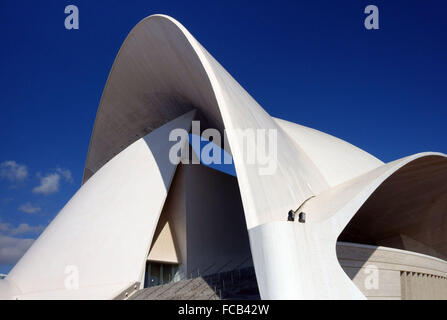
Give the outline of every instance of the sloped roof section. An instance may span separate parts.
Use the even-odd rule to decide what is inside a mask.
[[[164,123],[194,108],[205,121],[206,125],[226,132],[230,144],[224,148],[232,153],[244,206],[248,228],[273,220],[282,220],[289,210],[296,207],[309,197],[328,188],[328,184],[313,162],[273,119],[197,41],[180,23],[170,17],[162,15],[153,15],[139,22],[125,40],[115,61],[106,84],[100,104],[91,140],[84,173],[84,182],[116,154],[139,137],[155,129]],[[267,140],[269,130],[274,130],[277,134],[277,148],[274,174],[259,175],[259,164],[248,165],[244,161],[244,144],[235,132],[247,129],[256,132],[261,131]],[[277,194],[272,194],[271,189],[277,190]]]

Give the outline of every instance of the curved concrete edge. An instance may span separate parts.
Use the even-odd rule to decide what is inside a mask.
[[[175,20],[168,16],[156,14],[143,19],[134,26],[125,39],[120,48],[109,73],[98,108],[90,141],[84,170],[83,183],[87,181],[98,169],[122,150],[135,141],[164,124],[193,109],[191,103],[203,110],[202,106],[207,106],[210,110],[218,111],[217,104],[209,78],[191,42],[181,30],[181,25]],[[219,114],[212,114],[218,123],[222,122]],[[104,136],[104,130],[110,135]],[[223,129],[218,124],[217,129]]]
[[[411,251],[382,246],[370,245],[339,241],[337,244],[337,249],[347,249],[348,254],[341,253],[337,255],[339,260],[342,259],[359,259],[366,256],[375,262],[379,263],[393,265],[388,268],[396,270],[398,268],[402,271],[419,272],[423,271],[434,275],[446,277],[447,279],[447,261],[429,255]],[[355,252],[359,252],[364,251],[369,253],[366,254],[359,254]]]
[[[384,181],[401,168],[415,160],[425,157],[434,156],[447,157],[447,155],[439,152],[422,152],[396,160],[383,165],[362,175],[323,192],[310,200],[304,206],[303,210],[309,213],[308,221],[312,223],[325,223],[336,224],[338,232],[337,237],[363,204]]]
[[[443,300],[447,299],[447,261],[436,258],[431,256],[410,251],[381,246],[367,245],[355,243],[337,242],[337,257],[343,269],[354,283],[368,299],[393,300],[403,300],[424,299]]]
[[[169,142],[169,134],[173,129],[180,128],[189,131],[196,111],[192,111],[159,128],[131,145],[109,162],[81,187],[20,260],[7,276],[7,280],[16,285],[20,294],[15,298],[24,299],[51,299],[55,298],[68,299],[112,299],[126,288],[142,279],[146,261],[153,235],[177,165],[169,161],[170,146],[178,142]],[[6,295],[16,294],[16,291],[7,290]]]
[[[447,157],[445,154],[436,152],[424,152],[402,158],[386,164],[358,177],[344,183],[315,197],[307,202],[303,209],[307,213],[308,223],[315,224],[325,236],[330,238],[331,246],[335,246],[338,237],[349,222],[361,207],[380,186],[383,183],[400,169],[413,162],[421,158],[434,156]]]
[[[103,141],[108,137],[95,138],[103,133],[97,128],[99,120],[108,109],[118,113],[117,119],[127,119],[121,113],[126,110],[125,106],[112,104],[113,100],[107,106],[105,97],[114,92],[122,99],[123,95],[134,93],[133,87],[156,86],[162,86],[167,93],[172,91],[194,103],[194,107],[208,118],[212,118],[217,129],[226,131],[229,147],[232,153],[242,197],[248,228],[267,222],[280,219],[291,207],[295,207],[307,198],[328,188],[327,184],[321,173],[299,147],[262,108],[196,40],[177,20],[164,15],[154,15],[142,20],[130,33],[126,39],[115,62],[106,85],[98,113],[87,160],[93,175],[95,166],[90,159],[95,150],[92,142],[96,139]],[[260,140],[269,141],[269,130],[274,130],[276,134],[277,151],[270,162],[273,171],[263,175],[266,165],[261,163],[247,164],[244,158],[246,154],[242,131],[247,129],[260,135],[255,146]],[[120,73],[128,75],[127,69],[137,61],[141,65],[151,63],[151,67],[146,70],[134,72],[148,72],[150,75],[140,74],[128,81],[133,83],[132,87],[117,87],[127,85],[118,81]],[[169,69],[161,70],[157,63],[145,60],[145,51],[163,50],[163,66]],[[171,60],[189,72],[205,73],[193,81],[190,74],[173,69],[166,62]],[[158,117],[162,107],[156,103],[152,103],[149,109],[154,111],[153,117]],[[195,90],[187,90],[181,86],[187,83],[194,83]],[[141,103],[135,103],[136,108],[144,109],[145,105]],[[166,40],[170,46],[158,45]],[[154,29],[158,32],[156,38],[153,34]],[[163,78],[151,78],[157,75]],[[269,190],[278,190],[274,194]]]
[[[336,299],[364,298],[342,270],[336,259],[335,247],[337,237],[359,208],[383,181],[401,167],[415,159],[427,155],[446,155],[431,153],[415,155],[389,163],[330,189],[323,175],[298,145],[256,102],[192,36],[179,22],[167,16],[157,15],[142,20],[140,26],[150,21],[175,25],[177,29],[162,36],[172,36],[172,40],[182,36],[186,37],[192,49],[174,54],[196,55],[206,74],[206,93],[217,101],[199,106],[204,112],[214,107],[213,112],[221,116],[222,128],[229,129],[228,139],[234,160],[243,203],[257,277],[262,297],[273,299],[307,299],[311,298]],[[129,146],[95,172],[58,215],[11,272],[8,278],[15,283],[23,294],[37,298],[51,292],[64,292],[67,265],[78,267],[81,291],[95,286],[114,289],[107,290],[106,298],[113,298],[116,293],[114,284],[124,284],[123,288],[141,280],[145,261],[152,238],[175,168],[165,159],[158,161],[154,153],[166,154],[168,138],[159,134],[169,127],[168,123]],[[278,142],[277,148],[276,173],[269,175],[260,175],[258,165],[247,165],[243,159],[243,145],[234,129],[264,130],[263,137],[268,140],[266,129],[276,130]],[[289,209],[295,208],[311,196],[315,196],[304,205],[309,220],[304,224],[283,221]],[[66,298],[75,297],[74,293],[67,292]],[[185,128],[190,125],[191,117],[184,124]]]
[[[365,299],[363,295],[355,286],[340,266],[336,253],[337,238],[362,205],[384,181],[401,168],[414,161],[423,157],[434,156],[447,157],[444,153],[426,152],[406,157],[389,163],[322,193],[306,202],[302,209],[306,214],[306,223],[282,221],[267,223],[249,230],[252,253],[260,292],[263,299]]]
[[[348,142],[320,131],[291,122],[282,119],[274,118],[275,122],[298,144],[309,157],[323,175],[330,187],[334,187],[342,183],[350,180],[385,164],[372,155]]]
[[[330,299],[366,299],[342,269],[337,259],[335,247],[330,238],[325,238],[325,234],[311,225],[285,221],[277,221],[259,226],[253,229],[249,230],[250,242],[257,244],[251,248],[258,285],[262,299],[300,300],[315,299],[325,300]]]
[[[165,59],[176,59],[180,56],[197,56],[201,65],[197,65],[195,59],[182,62],[192,64],[186,68],[195,70],[203,68],[207,77],[193,84],[202,91],[201,96],[208,96],[208,101],[193,96],[189,90],[182,93],[192,101],[200,101],[194,105],[202,114],[214,115],[213,119],[220,118],[217,129],[225,129],[229,146],[224,147],[231,149],[244,209],[246,223],[248,229],[273,221],[282,220],[289,210],[298,206],[305,200],[317,193],[321,192],[329,187],[321,173],[303,151],[242,87],[231,76],[197,41],[181,24],[171,17],[160,15],[155,15],[145,19],[136,26],[131,32],[124,43],[117,58],[105,89],[108,90],[109,84],[116,76],[112,74],[118,72],[118,62],[123,56],[122,51],[128,41],[136,30],[148,29],[154,26],[160,31],[156,39],[165,38],[170,42],[170,50],[179,50],[175,52],[167,50],[163,55]],[[245,148],[241,130],[250,130],[259,134],[264,141],[269,141],[269,130],[276,134],[275,154],[272,160],[273,172],[262,175],[263,166],[258,163],[252,164],[247,164],[244,158]],[[186,44],[178,48],[172,42],[186,37],[191,49]],[[107,106],[101,104],[95,125],[95,132],[92,138],[100,132],[96,130],[98,119]],[[186,79],[191,82],[187,74],[177,73],[175,81],[181,83],[186,82],[177,78],[187,75]],[[146,45],[145,50],[161,47],[154,42]],[[252,250],[256,250],[258,245],[257,241],[251,241]],[[174,72],[176,70],[166,70],[158,73],[164,75]],[[129,61],[124,66],[138,58],[134,56],[128,56]],[[142,44],[138,44],[133,50],[142,49]],[[154,83],[167,82],[156,78]],[[175,25],[176,29],[165,24]],[[89,154],[93,151],[91,146]],[[148,38],[142,37],[142,41]]]

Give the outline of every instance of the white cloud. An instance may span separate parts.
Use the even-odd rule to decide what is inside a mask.
[[[30,225],[26,223],[22,223],[15,227],[9,223],[5,223],[0,220],[0,235],[13,236],[27,234],[33,233],[34,234],[38,234],[43,231],[44,227],[44,226],[40,225],[36,226],[30,226]]]
[[[34,241],[34,239],[22,239],[6,236],[0,235],[0,265],[12,265],[16,263],[23,255],[32,244]]]
[[[7,179],[13,182],[20,181],[22,181],[27,177],[28,173],[27,167],[25,165],[21,165],[14,161],[5,161],[1,163],[0,164],[0,177],[3,178]]]
[[[56,171],[68,182],[72,182],[73,180],[72,175],[70,170],[61,168],[57,168]]]
[[[62,168],[56,168],[54,172],[42,177],[39,173],[37,175],[40,179],[40,185],[33,189],[33,193],[48,195],[59,191],[60,182],[62,177],[66,182],[72,182],[73,180],[72,175],[70,170]]]
[[[40,185],[36,187],[33,189],[33,193],[48,195],[56,192],[59,190],[60,176],[58,173],[52,173],[40,178]]]
[[[18,209],[26,213],[32,214],[37,212],[41,210],[41,208],[37,206],[33,206],[30,202],[26,202],[25,204],[21,205]]]
[[[43,225],[35,226],[31,226],[25,223],[20,224],[16,227],[9,223],[2,222],[0,217],[0,265],[10,265],[14,264],[19,260],[34,241],[34,239],[28,238],[25,239],[21,238],[17,238],[14,236],[19,236],[24,234],[28,234],[32,233],[36,235],[43,231],[44,227]]]
[[[30,226],[29,224],[25,223],[21,223],[16,227],[11,229],[10,231],[10,235],[18,235],[30,233],[40,233],[45,228],[41,225],[37,226]]]

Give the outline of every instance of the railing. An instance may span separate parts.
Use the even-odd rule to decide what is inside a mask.
[[[253,296],[258,295],[255,273],[251,263],[252,257],[249,255],[241,259],[234,261],[232,259],[222,263],[214,262],[202,268],[198,268],[193,272],[186,273],[179,270],[175,275],[173,280],[169,283],[153,287],[161,287],[157,291],[157,295],[161,295],[165,294],[169,291],[172,291],[172,295],[177,296],[185,295],[182,292],[187,286],[191,284],[191,280],[182,285],[176,287],[173,283],[200,278],[202,278],[209,288],[211,288],[217,296],[221,299],[225,298],[237,291],[234,287],[243,282],[247,282],[246,286],[252,288],[254,292]],[[200,285],[194,289],[200,288]],[[251,285],[254,281],[255,285]]]

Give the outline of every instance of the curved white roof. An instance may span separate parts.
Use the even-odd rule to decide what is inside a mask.
[[[278,119],[274,119],[288,135],[300,146],[303,151],[312,161],[321,173],[330,187],[332,187],[361,175],[378,167],[385,164],[375,157],[359,148],[345,141],[320,131],[284,120]]]
[[[124,42],[114,63],[105,87],[98,111],[85,167],[84,182],[115,155],[139,137],[180,115],[194,108],[198,110],[199,119],[204,119],[208,125],[221,131],[226,130],[229,144],[226,148],[232,152],[242,196],[247,224],[250,228],[262,223],[283,218],[291,208],[295,208],[305,200],[329,187],[323,176],[312,161],[269,115],[194,38],[180,23],[170,17],[162,15],[154,15],[143,20],[135,26]],[[259,165],[248,165],[243,161],[244,145],[237,135],[237,129],[263,130],[267,139],[269,128],[277,131],[277,158],[275,164],[277,169],[274,175],[259,175]],[[278,191],[275,195],[268,191],[273,187]]]
[[[418,177],[423,177],[427,166],[431,166],[432,175],[447,167],[446,155],[431,153],[418,154],[386,164],[346,142],[318,131],[271,117],[194,38],[179,22],[167,16],[155,15],[142,20],[130,33],[124,42],[113,65],[100,102],[85,167],[84,184],[60,212],[4,280],[0,280],[0,298],[114,298],[124,290],[141,282],[152,238],[176,168],[167,156],[172,145],[168,138],[170,132],[178,127],[189,131],[192,119],[201,119],[203,126],[226,130],[229,146],[225,146],[233,155],[259,288],[263,298],[280,299],[324,298],[363,298],[361,294],[340,267],[335,250],[336,239],[355,214],[381,184],[400,169],[417,170]],[[261,138],[268,139],[270,129],[277,135],[274,164],[276,169],[269,174],[260,174],[260,164],[251,164],[244,160],[244,143],[238,132],[247,129],[260,132]],[[288,211],[303,204],[308,217],[306,223],[286,221]],[[72,290],[66,286],[72,267],[79,271],[79,288]],[[421,165],[412,167],[416,160],[429,157],[443,159],[435,162],[416,162]],[[437,187],[446,188],[442,180]],[[431,194],[422,201],[429,202]]]

